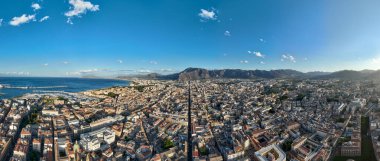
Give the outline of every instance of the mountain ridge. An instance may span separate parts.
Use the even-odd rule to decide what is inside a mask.
[[[301,72],[296,70],[288,69],[266,70],[260,70],[258,69],[254,70],[232,69],[214,69],[210,70],[202,68],[198,68],[190,67],[180,72],[166,75],[162,75],[157,73],[152,73],[144,75],[124,76],[120,76],[117,78],[124,79],[145,79],[168,80],[179,80],[184,81],[193,80],[216,79],[282,79],[331,79],[354,80],[367,80],[380,79],[380,70],[363,70],[359,71],[351,70],[344,70],[333,72],[323,72],[319,71],[309,72]]]
[[[184,81],[191,80],[214,79],[277,79],[281,78],[286,79],[286,78],[305,79],[369,79],[380,78],[380,70],[365,70],[359,71],[347,70],[343,70],[335,72],[324,72],[320,71],[306,72],[301,72],[296,70],[288,69],[266,70],[260,70],[258,69],[254,70],[232,69],[210,69],[198,68],[190,67],[180,72],[166,75],[162,75],[157,73],[153,73],[142,75],[120,76],[117,78],[124,79],[146,79],[169,80],[180,80]]]

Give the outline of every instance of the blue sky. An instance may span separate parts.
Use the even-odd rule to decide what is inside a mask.
[[[153,72],[165,74],[183,70],[188,67],[199,67],[211,69],[230,68],[253,69],[293,69],[303,71],[335,71],[345,69],[380,69],[380,12],[378,8],[380,1],[336,0],[305,1],[293,0],[165,0],[158,1],[148,0],[23,0],[1,0],[0,5],[0,75],[61,76],[104,75],[109,76]]]

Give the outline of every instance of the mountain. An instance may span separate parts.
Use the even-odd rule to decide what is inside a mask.
[[[380,80],[380,70],[364,70],[360,71],[348,70],[341,70],[343,71],[339,71],[331,73],[331,74],[314,77],[314,78],[319,79],[332,79],[351,80]]]
[[[379,72],[375,70],[363,70],[359,72],[363,73],[372,74],[376,72]]]
[[[327,72],[317,71],[312,71],[314,72],[309,72],[305,73],[306,77],[311,78],[322,76],[328,75],[332,73],[331,72]]]
[[[230,69],[208,70],[207,69],[199,68],[188,68],[181,72],[169,75],[161,76],[158,78],[163,79],[182,80],[184,81],[189,80],[212,79],[263,79],[286,78],[295,78],[307,76],[303,73],[298,71],[286,69],[287,70],[272,70],[268,71],[264,70],[252,70]]]
[[[320,72],[318,71],[305,73],[294,70],[289,69],[271,70],[253,70],[231,69],[223,69],[211,70],[200,68],[188,68],[181,72],[167,75],[162,75],[155,73],[144,75],[121,76],[117,78],[124,79],[146,79],[169,80],[180,80],[184,81],[191,80],[214,79],[275,79],[280,78],[285,79],[289,78],[304,79],[331,79],[354,80],[380,80],[380,70],[365,70],[359,71],[349,70],[345,70],[329,73],[331,72]]]
[[[148,73],[150,74],[142,75],[135,75],[119,76],[116,78],[121,79],[125,79],[129,80],[138,79],[149,79],[147,80],[161,79],[158,77],[161,77],[161,75],[156,73]]]
[[[380,80],[380,70],[378,70],[373,72],[365,78],[368,80]]]
[[[341,71],[333,72],[333,73],[326,75],[321,76],[317,76],[316,78],[321,79],[334,79],[351,80],[359,80],[367,77],[371,74],[365,72],[349,70],[343,70]]]

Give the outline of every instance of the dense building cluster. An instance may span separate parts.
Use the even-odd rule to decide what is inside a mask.
[[[194,160],[215,161],[223,160],[230,161],[240,160],[273,161],[291,161],[327,160],[337,157],[354,157],[363,156],[364,152],[363,145],[369,142],[377,158],[380,153],[380,111],[379,106],[380,86],[376,82],[368,81],[310,80],[207,80],[186,82],[168,81],[140,80],[132,82],[129,87],[115,87],[84,92],[79,94],[31,94],[19,98],[0,100],[0,160],[29,160],[56,161],[60,160],[75,161],[84,160],[88,161],[113,160],[149,160],[153,161],[186,160],[190,157]],[[189,85],[191,92],[191,149],[188,148],[188,93]],[[187,156],[190,149],[192,156]]]

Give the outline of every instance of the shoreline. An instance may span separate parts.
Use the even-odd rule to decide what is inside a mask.
[[[57,79],[91,79],[108,80],[127,80],[125,79],[118,78],[106,77],[58,77],[42,76],[29,76],[31,77],[25,76],[0,76],[0,78],[40,78]]]
[[[5,99],[29,99],[27,98],[22,98],[24,97],[35,96],[39,95],[37,96],[73,96],[77,97],[81,95],[81,96],[92,97],[85,94],[83,93],[87,92],[91,92],[99,90],[105,90],[116,87],[128,87],[131,85],[128,85],[124,86],[114,86],[102,88],[88,90],[75,92],[56,91],[48,91],[41,93],[26,93],[20,96],[16,96],[11,98],[1,98],[0,100]],[[5,94],[4,93],[0,93],[0,95],[1,97],[1,94]]]
[[[115,82],[114,85],[104,86],[105,87],[90,88],[86,88],[86,86],[90,87],[94,87],[90,85],[92,84],[87,84],[85,83],[77,88],[73,85],[73,86],[68,85],[56,86],[29,86],[21,85],[26,87],[16,86],[8,86],[10,87],[3,86],[6,88],[0,88],[0,100],[9,99],[19,99],[25,97],[27,97],[33,95],[41,95],[39,96],[46,95],[84,95],[85,92],[89,92],[98,90],[102,90],[111,88],[116,87],[126,87],[130,86],[132,81],[123,79],[96,78],[80,78],[72,77],[74,78],[64,77],[0,77],[1,78],[14,78],[29,79],[31,78],[36,79],[40,78],[41,79],[55,79],[73,79],[77,80],[78,79],[91,81],[92,80],[100,80],[115,81]],[[16,93],[8,92],[8,94],[5,90],[11,90],[17,91]],[[61,89],[63,90],[56,89],[53,87],[65,87]],[[1,84],[1,82],[0,81],[0,85],[9,85],[7,83]],[[43,89],[53,89],[51,90],[41,90]],[[21,95],[17,95],[18,92]],[[106,85],[107,83],[103,84]]]

